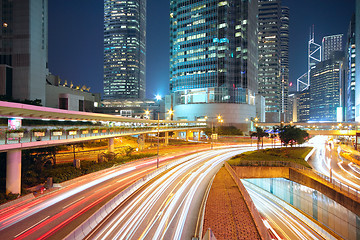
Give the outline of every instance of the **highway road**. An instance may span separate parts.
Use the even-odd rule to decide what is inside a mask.
[[[156,159],[148,159],[121,166],[116,168],[112,168],[104,172],[90,175],[92,178],[84,177],[80,180],[68,186],[40,197],[30,200],[26,200],[1,210],[0,213],[0,236],[4,239],[62,239],[71,231],[109,200],[131,184],[152,171],[156,168]],[[160,158],[160,166],[164,164],[168,161],[172,161],[174,157],[167,157],[165,158]],[[190,156],[189,159],[195,156]]]
[[[89,235],[87,239],[188,239],[192,239],[192,237],[197,235],[199,223],[199,214],[200,206],[209,183],[214,175],[223,164],[224,160],[242,152],[250,150],[248,148],[231,149],[217,150],[204,152],[197,157],[183,164],[177,166],[160,176],[150,184],[144,187],[133,196],[125,202],[104,221],[99,225],[97,229]]]
[[[256,207],[263,218],[264,223],[266,227],[268,227],[272,239],[286,239],[293,240],[297,239],[302,240],[307,239],[311,240],[316,239],[325,239],[320,235],[319,235],[317,230],[315,230],[310,227],[300,218],[284,208],[285,203],[288,208],[292,208],[291,206],[279,199],[277,202],[273,201],[274,195],[271,199],[269,196],[271,194],[244,180],[243,182],[246,188]],[[305,219],[309,222],[313,222],[310,219]],[[322,227],[318,226],[318,230]]]
[[[337,180],[359,191],[360,191],[360,166],[350,162],[339,155],[340,147],[338,144],[331,142],[327,142],[327,137],[321,136],[316,136],[310,141],[311,145],[315,147],[315,154],[309,160],[309,164],[317,171],[327,176]]]
[[[72,184],[34,199],[23,201],[1,210],[0,213],[0,237],[7,239],[62,239],[108,201],[134,182],[151,172],[156,168],[156,159],[149,159],[128,164],[99,173],[90,175],[92,178],[84,177]],[[182,157],[187,159],[189,164],[184,164],[203,169],[210,177],[214,172],[208,174],[207,170],[215,167],[210,164],[200,167],[202,161],[205,161],[206,157],[193,161],[199,153]],[[210,154],[209,157],[219,154],[221,152],[227,152],[231,150],[217,150],[205,151],[203,155]],[[184,171],[184,181],[191,181],[191,184],[200,184],[192,178],[197,174],[192,173],[190,178]],[[160,159],[160,166],[174,159],[174,157],[164,157]],[[215,162],[220,166],[224,156],[220,162]],[[181,188],[189,189],[190,185]],[[195,161],[198,165],[192,166]],[[242,149],[249,149],[249,146]],[[201,171],[196,173],[203,174]]]

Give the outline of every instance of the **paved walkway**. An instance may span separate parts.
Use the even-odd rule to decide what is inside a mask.
[[[212,185],[207,201],[205,211],[203,236],[209,227],[212,230],[217,240],[226,240],[239,239],[250,240],[260,239],[260,235],[259,235],[254,222],[246,205],[244,199],[239,190],[236,184],[227,171],[223,166],[217,174]]]

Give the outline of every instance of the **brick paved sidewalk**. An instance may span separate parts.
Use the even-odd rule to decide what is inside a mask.
[[[212,185],[207,201],[205,211],[203,236],[209,227],[212,230],[217,240],[221,240],[244,239],[249,240],[261,239],[254,222],[246,205],[244,199],[239,190],[236,184],[227,171],[223,166],[217,174]]]

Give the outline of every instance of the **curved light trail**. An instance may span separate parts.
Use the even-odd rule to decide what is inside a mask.
[[[277,237],[275,239],[291,239],[289,240],[297,239],[302,240],[307,239],[311,240],[316,239],[325,239],[300,219],[288,211],[278,202],[273,201],[264,194],[264,190],[259,191],[258,187],[246,181],[246,184],[244,184],[256,207],[259,211],[262,216],[265,217],[264,224],[266,225],[270,225],[269,230],[276,233],[272,234]],[[289,205],[286,207],[290,207]]]
[[[94,232],[89,235],[87,239],[191,239],[196,226],[196,222],[203,194],[211,178],[221,166],[224,160],[228,159],[233,156],[248,150],[241,149],[236,149],[214,150],[203,154],[187,162],[177,166],[167,172],[150,184],[128,201],[120,208]]]

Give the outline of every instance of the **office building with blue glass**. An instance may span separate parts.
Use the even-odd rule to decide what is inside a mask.
[[[345,92],[346,96],[345,100],[346,110],[345,108],[346,117],[346,121],[355,121],[355,93],[356,75],[356,71],[355,67],[356,65],[355,58],[356,54],[355,33],[355,13],[351,19],[348,30],[346,42],[345,57],[344,68],[345,66]]]
[[[246,124],[246,120],[256,116],[255,100],[257,92],[257,64],[258,58],[257,25],[258,2],[249,0],[243,1],[224,1],[214,0],[196,1],[170,0],[170,88],[172,99],[172,107],[174,111],[174,120],[199,120],[220,115],[224,118],[224,124]]]
[[[104,0],[104,99],[110,100],[111,99],[143,99],[145,96],[145,86],[146,44],[146,0],[136,0],[122,1]]]
[[[310,94],[310,121],[340,122],[343,121],[343,113],[342,109],[344,105],[343,101],[344,69],[344,52],[331,52],[329,59],[318,63],[310,72],[311,79]]]

